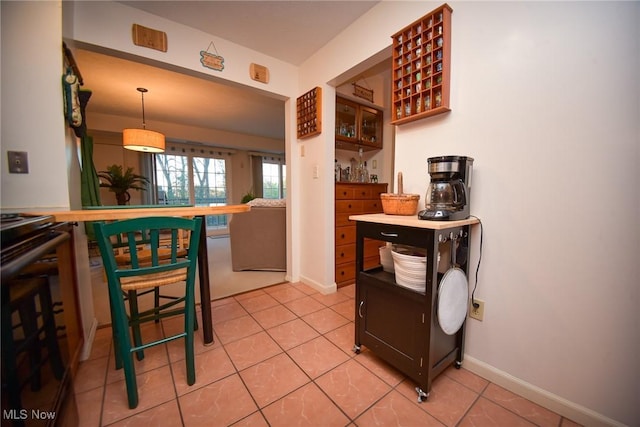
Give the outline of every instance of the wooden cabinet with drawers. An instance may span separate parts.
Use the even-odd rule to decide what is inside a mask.
[[[355,283],[356,229],[355,222],[349,220],[350,215],[369,213],[382,213],[382,206],[380,194],[387,192],[387,184],[359,183],[343,183],[337,182],[335,188],[335,281],[338,287]],[[364,262],[368,269],[380,265],[378,248],[385,243],[377,240],[367,239],[364,244]]]

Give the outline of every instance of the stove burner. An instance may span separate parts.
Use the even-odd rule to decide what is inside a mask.
[[[18,221],[22,219],[17,213],[14,213],[10,214],[1,214],[0,217],[0,223],[3,224]]]

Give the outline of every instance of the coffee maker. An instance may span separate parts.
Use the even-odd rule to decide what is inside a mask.
[[[473,158],[464,156],[440,156],[428,158],[428,171],[430,175],[430,181],[426,195],[425,210],[420,211],[418,215],[421,220],[459,220],[468,218],[470,214],[470,195]]]

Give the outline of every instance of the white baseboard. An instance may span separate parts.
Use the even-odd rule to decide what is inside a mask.
[[[324,295],[333,293],[337,291],[337,287],[335,283],[328,285],[324,285],[308,278],[300,275],[300,281],[305,284],[315,289]]]
[[[561,397],[528,383],[479,360],[465,354],[463,364],[464,368],[504,388],[569,419],[585,426],[604,427],[624,427],[624,424],[609,418],[592,410],[567,400]]]
[[[98,323],[97,319],[94,318],[90,327],[88,335],[85,334],[83,347],[80,356],[80,361],[87,360],[90,356],[95,335],[97,329]]]

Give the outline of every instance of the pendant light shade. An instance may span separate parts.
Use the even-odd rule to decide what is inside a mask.
[[[142,99],[142,129],[123,129],[123,144],[124,148],[131,150],[152,153],[162,153],[165,149],[165,136],[158,132],[147,130],[146,129],[144,106],[144,93],[148,91],[146,88],[136,88],[141,93]]]

